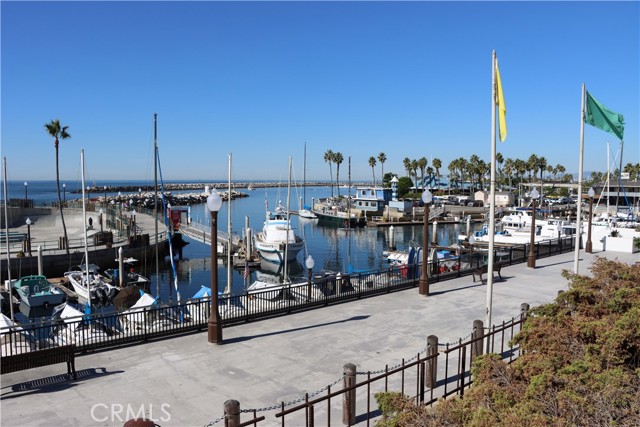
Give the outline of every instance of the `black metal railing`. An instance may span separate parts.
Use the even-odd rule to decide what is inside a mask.
[[[211,306],[209,297],[165,304],[156,304],[143,308],[104,314],[92,314],[64,319],[50,320],[43,319],[39,322],[1,329],[2,343],[2,355],[72,343],[81,351],[114,346],[135,342],[142,342],[161,337],[192,332],[206,328]],[[420,273],[420,263],[411,265],[393,266],[385,269],[338,275],[316,276],[311,283],[301,283],[254,292],[220,296],[218,307],[224,326],[264,319],[397,291],[417,286]],[[471,274],[477,268],[486,262],[480,252],[462,254],[456,261],[458,268],[440,269],[442,261],[434,260],[428,268],[430,275],[429,281],[433,283]],[[536,257],[545,257],[573,250],[572,238],[562,238],[536,245]],[[500,262],[506,265],[525,262],[528,254],[528,244],[500,249]]]

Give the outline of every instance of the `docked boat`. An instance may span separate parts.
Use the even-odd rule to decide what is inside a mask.
[[[366,221],[365,217],[352,212],[349,207],[350,203],[346,200],[340,200],[336,198],[328,198],[317,202],[312,211],[319,219],[319,224],[332,225],[347,228],[354,228],[365,225]]]
[[[68,344],[82,345],[97,342],[102,342],[119,333],[118,328],[114,325],[108,325],[100,320],[94,319],[88,322],[84,320],[84,313],[78,308],[67,302],[55,307],[54,311],[51,317],[52,323],[52,339],[58,345],[70,345]]]
[[[302,285],[307,285],[308,281],[303,279],[290,281],[288,278],[283,278],[277,274],[273,274],[263,271],[256,271],[256,280],[247,288],[247,292],[251,295],[270,300],[295,299],[299,299],[306,298],[306,292],[304,294],[299,289]],[[298,289],[298,292],[291,289]]]
[[[122,286],[136,285],[148,291],[150,287],[151,283],[150,279],[135,271],[134,263],[138,261],[133,258],[127,258],[123,260],[123,277]],[[116,286],[120,286],[120,273],[119,268],[112,268],[103,270],[105,278],[110,280],[112,285]]]
[[[289,158],[289,176],[287,200],[287,206],[286,208],[279,203],[274,212],[267,211],[265,220],[262,231],[255,236],[255,248],[259,253],[261,258],[268,262],[275,264],[286,264],[296,259],[297,254],[304,248],[304,241],[301,237],[297,236],[291,227],[290,216],[288,211],[290,199],[291,179],[291,158]]]
[[[36,350],[37,346],[37,342],[34,336],[29,332],[25,330],[14,322],[8,317],[1,313],[0,314],[0,351],[3,356],[21,354]]]
[[[280,264],[285,262],[285,257],[288,262],[295,260],[298,253],[303,249],[304,245],[303,239],[295,234],[285,210],[280,204],[274,212],[267,212],[267,216],[262,231],[255,236],[255,247],[260,254],[261,258],[268,262],[276,264]]]
[[[42,308],[46,309],[58,305],[63,301],[65,294],[59,289],[51,285],[45,276],[41,275],[30,275],[21,278],[12,285],[19,295],[22,301],[29,309],[38,308]]]
[[[99,273],[99,268],[94,264],[83,264],[68,272],[65,272],[64,275],[68,280],[81,302],[85,303],[90,301],[91,305],[100,306],[104,306],[109,305],[118,292],[118,288],[109,283],[105,276]]]

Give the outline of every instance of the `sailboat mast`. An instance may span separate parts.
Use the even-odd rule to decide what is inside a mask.
[[[7,206],[8,202],[7,187],[7,176],[6,157],[3,158],[4,192],[4,207],[5,229],[5,238],[7,250],[6,252],[7,258],[7,270],[9,289],[6,289],[9,295],[10,316],[12,321],[14,320],[14,312],[12,296],[11,266],[10,263],[10,247],[9,243],[8,220],[8,213]]]
[[[90,308],[91,306],[91,297],[90,292],[89,271],[88,248],[87,222],[86,213],[85,186],[85,174],[84,155],[84,151],[82,148],[81,153],[81,171],[82,193],[83,219],[84,236],[85,262],[85,281],[87,288],[87,296],[88,294],[87,303]]]
[[[288,250],[290,227],[290,201],[291,181],[291,177],[292,159],[290,155],[288,165],[289,169],[288,176],[287,205],[286,214],[286,235],[285,242],[284,265],[284,274],[283,283],[289,283],[288,273],[287,269],[288,259]]]
[[[306,202],[306,142],[305,140],[304,148],[304,152],[303,171],[303,209]]]
[[[159,262],[159,247],[158,238],[159,234],[158,229],[158,183],[157,166],[158,162],[157,141],[157,113],[154,113],[154,200],[155,246],[155,254],[156,276],[156,298],[160,298],[160,285]]]
[[[225,293],[229,294],[231,293],[232,277],[231,259],[232,243],[232,232],[231,209],[231,192],[232,188],[231,185],[232,157],[232,153],[228,153],[228,184],[227,215],[228,216],[227,221],[228,236],[227,251],[227,285]],[[228,299],[229,304],[231,299]]]
[[[349,156],[348,159],[348,197],[347,201],[348,213],[348,218],[347,222],[348,224],[347,229],[350,230],[351,226],[351,156]],[[374,190],[375,192],[375,187]]]

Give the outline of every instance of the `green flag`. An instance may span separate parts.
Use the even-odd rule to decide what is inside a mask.
[[[590,93],[586,90],[586,104],[585,123],[589,124],[604,131],[614,134],[621,140],[623,140],[624,126],[624,120],[623,115],[609,110],[590,95]]]

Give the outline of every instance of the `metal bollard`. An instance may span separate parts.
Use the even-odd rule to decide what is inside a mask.
[[[343,393],[343,424],[347,425],[351,425],[355,424],[356,416],[356,390],[354,389]],[[349,363],[343,366],[344,377],[343,386],[345,389],[356,384],[356,365]]]

